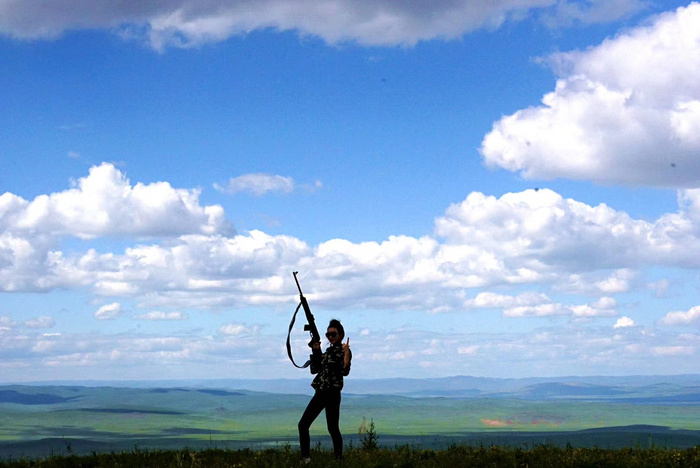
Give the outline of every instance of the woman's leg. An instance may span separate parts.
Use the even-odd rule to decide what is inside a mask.
[[[298,424],[301,458],[305,458],[309,457],[310,449],[310,441],[309,428],[313,422],[323,409],[325,403],[319,392],[316,392],[307,406]]]
[[[336,391],[332,390],[327,392],[326,393],[326,402],[325,409],[328,432],[331,436],[333,444],[336,459],[341,459],[343,450],[343,439],[339,427],[339,418],[340,412],[341,394],[340,390]]]

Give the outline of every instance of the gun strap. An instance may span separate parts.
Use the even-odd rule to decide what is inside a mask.
[[[295,311],[289,326],[288,337],[287,335],[286,346],[288,355],[290,359],[294,366],[301,369],[306,368],[311,364],[311,359],[301,366],[297,365],[294,360],[292,356],[291,346],[290,339],[291,332],[293,328],[297,314],[302,305],[301,301]]]

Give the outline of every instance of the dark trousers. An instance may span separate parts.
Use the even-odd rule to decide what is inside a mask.
[[[339,421],[341,397],[341,390],[331,390],[321,391],[317,390],[315,394],[310,401],[298,424],[301,455],[302,458],[308,457],[310,450],[310,440],[309,429],[314,420],[317,418],[321,411],[325,409],[326,420],[328,431],[331,436],[336,458],[342,458],[343,442],[342,436],[339,427]]]

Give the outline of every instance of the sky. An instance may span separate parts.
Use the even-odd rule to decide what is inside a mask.
[[[0,0],[0,384],[64,380],[137,380],[311,377],[288,362],[285,347],[286,332],[299,298],[292,271],[296,272],[321,331],[335,317],[343,322],[353,355],[352,378],[477,376],[502,378],[700,373],[700,2],[643,0],[404,0],[145,0],[102,3],[89,0]],[[309,351],[300,316],[291,336],[295,358],[303,363]]]

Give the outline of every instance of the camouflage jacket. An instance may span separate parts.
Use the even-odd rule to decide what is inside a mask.
[[[350,371],[350,364],[344,368],[344,351],[342,345],[339,344],[335,346],[330,346],[323,355],[319,350],[311,355],[311,373],[316,375],[311,385],[315,390],[342,390],[343,386],[343,377],[348,375]],[[350,361],[353,355],[350,354]]]

